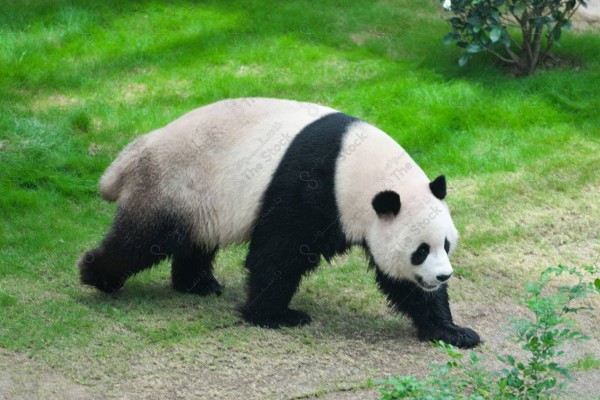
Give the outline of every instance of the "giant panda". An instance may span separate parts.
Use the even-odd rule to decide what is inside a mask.
[[[422,170],[392,138],[371,124],[324,106],[288,100],[261,98],[242,98],[223,100],[194,110],[171,123],[136,139],[125,148],[100,179],[100,191],[105,200],[117,202],[116,214],[111,228],[99,247],[84,253],[79,262],[81,282],[107,292],[118,291],[129,277],[168,258],[172,260],[172,286],[178,291],[200,295],[221,294],[223,288],[213,274],[213,260],[218,249],[233,243],[250,242],[245,265],[248,270],[247,301],[240,311],[244,319],[259,326],[274,328],[304,325],[312,320],[307,313],[289,308],[289,304],[304,275],[317,267],[322,256],[327,260],[355,245],[364,248],[375,270],[376,282],[394,309],[412,318],[421,340],[440,340],[464,348],[476,346],[481,340],[474,330],[453,324],[446,284],[453,272],[449,257],[457,245],[458,235],[445,202],[446,184],[444,175],[430,181]]]

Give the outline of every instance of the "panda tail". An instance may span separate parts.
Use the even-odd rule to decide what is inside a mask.
[[[136,161],[144,147],[145,138],[143,135],[128,145],[118,156],[106,170],[100,180],[99,185],[100,193],[103,199],[112,202],[117,201],[120,195],[126,180],[127,175],[132,173],[135,168]]]
[[[119,158],[108,167],[108,168],[103,175],[100,180],[99,186],[101,197],[107,201],[113,202],[117,201],[120,195],[123,184],[123,169],[119,165]]]

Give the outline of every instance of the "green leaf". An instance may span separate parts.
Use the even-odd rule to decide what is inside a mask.
[[[460,67],[464,67],[468,61],[470,57],[469,54],[464,54],[459,58],[458,63]]]
[[[491,13],[490,11],[489,17],[491,20],[497,23],[500,23],[500,15],[498,11],[492,11]]]
[[[498,26],[494,26],[491,31],[489,36],[492,43],[496,43],[500,38],[502,33],[502,29]]]
[[[444,36],[443,43],[446,45],[450,45],[454,39],[454,33],[450,32]]]
[[[526,3],[522,1],[520,1],[514,5],[513,11],[512,11],[515,16],[520,18],[524,13],[526,9]]]
[[[560,39],[561,35],[561,28],[557,26],[553,31],[552,34],[555,41],[558,41]]]
[[[467,23],[473,26],[480,25],[482,22],[480,18],[476,16],[472,16],[467,19]]]
[[[596,278],[594,281],[594,285],[597,290],[600,290],[600,278]]]
[[[466,49],[465,47],[466,52],[471,53],[476,53],[482,50],[481,46],[477,44],[472,44],[474,43],[467,45]]]

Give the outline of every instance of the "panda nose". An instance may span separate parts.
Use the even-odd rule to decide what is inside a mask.
[[[447,275],[440,275],[436,276],[436,279],[441,282],[445,282],[451,277],[452,273],[451,273]]]

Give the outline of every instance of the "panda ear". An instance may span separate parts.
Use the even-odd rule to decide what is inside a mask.
[[[447,193],[447,189],[445,177],[444,175],[440,175],[431,182],[429,184],[431,191],[435,197],[441,200],[443,200],[445,197]]]
[[[380,218],[391,213],[395,216],[399,213],[401,205],[400,198],[399,194],[394,191],[387,190],[378,193],[372,200],[372,206]]]

